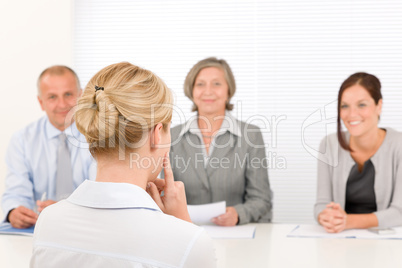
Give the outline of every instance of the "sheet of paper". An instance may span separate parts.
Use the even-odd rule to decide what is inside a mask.
[[[227,202],[224,201],[220,202],[214,203],[199,205],[188,205],[188,211],[192,222],[198,225],[207,224],[212,224],[211,219],[220,215],[224,214],[226,211],[226,203]]]
[[[352,229],[343,231],[339,233],[327,233],[322,226],[318,225],[298,225],[286,236],[290,237],[321,238],[345,238],[368,239],[402,239],[402,227],[397,227],[393,228],[396,232],[395,234],[385,235],[380,235],[369,231],[365,229]]]
[[[34,226],[31,227],[26,229],[20,229],[14,228],[8,223],[4,223],[0,225],[0,234],[18,235],[33,236],[34,230]]]
[[[255,234],[256,227],[254,226],[249,226],[245,225],[241,226],[237,226],[225,227],[221,226],[205,225],[206,226],[201,226],[204,228],[211,238],[228,239],[253,239]]]

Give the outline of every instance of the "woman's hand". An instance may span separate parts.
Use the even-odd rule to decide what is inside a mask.
[[[163,160],[163,164],[165,179],[158,179],[153,182],[149,182],[146,190],[150,195],[162,211],[165,213],[186,221],[191,222],[191,220],[187,209],[187,205],[185,192],[185,188],[183,182],[179,181],[174,181],[174,179],[168,155],[168,153],[166,153]],[[164,195],[160,196],[162,191],[164,191]]]
[[[346,229],[347,221],[347,216],[346,212],[342,209],[338,203],[330,202],[332,203],[327,204],[326,209],[325,209],[319,214],[318,218],[318,222],[324,227],[327,232],[332,233],[338,233]]]
[[[225,226],[234,226],[238,223],[239,217],[238,219],[238,214],[235,208],[233,207],[227,207],[226,209],[226,213],[212,219],[212,222],[218,225]]]

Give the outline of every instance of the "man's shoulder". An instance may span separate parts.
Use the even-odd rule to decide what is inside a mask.
[[[18,130],[14,133],[13,138],[22,141],[27,141],[25,142],[33,141],[37,140],[39,134],[40,135],[44,135],[45,131],[44,132],[47,119],[47,118],[48,117],[44,116],[35,121],[30,123],[22,128]]]
[[[42,131],[45,127],[47,119],[47,118],[45,115],[37,120],[32,122],[25,126],[15,132],[16,135],[31,135],[35,133],[42,132]]]

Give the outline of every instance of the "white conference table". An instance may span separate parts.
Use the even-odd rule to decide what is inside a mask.
[[[254,239],[214,239],[219,268],[235,268],[286,267],[306,267],[311,268],[320,267],[339,267],[343,268],[354,267],[376,268],[381,267],[402,267],[402,240],[382,240],[348,239],[310,238],[287,238],[287,234],[297,225],[291,224],[252,224],[257,227]],[[32,237],[5,235],[0,235],[0,267],[9,268],[28,267],[32,249]]]
[[[233,268],[242,267],[267,267],[274,268],[278,267],[283,268],[291,267],[322,268],[337,268],[362,267],[366,268],[393,267],[402,267],[402,240],[383,240],[349,239],[313,238],[290,238],[286,236],[296,227],[296,224],[255,224],[257,227],[254,239],[219,240],[215,240],[219,267],[229,267]]]

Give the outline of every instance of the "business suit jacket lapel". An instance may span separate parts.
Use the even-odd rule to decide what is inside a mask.
[[[197,154],[202,155],[203,155],[203,153],[202,148],[197,148],[193,145],[197,145],[197,147],[201,147],[201,141],[200,141],[198,136],[192,134],[188,134],[183,137],[185,139],[189,139],[185,142],[190,142],[189,146],[183,146],[185,153],[186,160],[187,159],[192,159],[189,161],[193,161],[194,165],[190,165],[190,167],[194,168],[194,170],[197,176],[201,181],[207,189],[210,189],[208,178],[206,171],[204,167],[204,163],[198,162],[196,163],[197,158]]]

